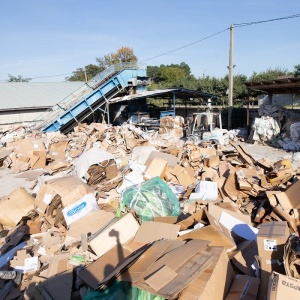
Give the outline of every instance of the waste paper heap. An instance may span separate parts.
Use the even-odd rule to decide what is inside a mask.
[[[29,132],[22,128],[16,132],[3,134],[1,139],[0,160],[1,165],[0,236],[0,299],[218,299],[268,299],[299,298],[300,292],[300,284],[299,261],[299,226],[300,192],[299,169],[294,169],[289,158],[273,162],[267,159],[255,160],[236,137],[227,147],[208,142],[195,144],[183,140],[179,131],[169,136],[166,129],[159,132],[145,132],[132,125],[112,126],[94,123],[90,125],[80,124],[70,134]],[[174,122],[166,121],[167,128],[176,129],[181,120],[177,118]]]

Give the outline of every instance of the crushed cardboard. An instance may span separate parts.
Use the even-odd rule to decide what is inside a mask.
[[[158,296],[166,298],[193,299],[232,299],[239,296],[243,299],[255,299],[259,283],[258,299],[264,299],[268,290],[271,298],[281,296],[286,285],[298,287],[297,278],[285,277],[282,261],[289,266],[287,274],[300,277],[296,272],[300,260],[287,255],[283,250],[291,232],[299,236],[299,182],[290,160],[282,159],[274,163],[264,159],[256,161],[241,143],[236,141],[226,148],[208,141],[197,145],[179,139],[183,133],[183,123],[181,118],[168,117],[161,121],[160,132],[145,132],[133,125],[111,126],[104,124],[80,124],[67,136],[60,133],[30,133],[20,130],[21,136],[12,137],[0,151],[0,165],[3,170],[20,174],[15,178],[24,178],[33,182],[32,187],[16,188],[12,193],[4,196],[0,202],[0,222],[3,228],[0,234],[1,268],[11,269],[16,268],[24,272],[21,290],[16,289],[8,282],[0,281],[3,293],[9,297],[25,296],[38,299],[63,297],[68,298],[86,294],[87,287],[106,290],[115,279],[129,282],[136,287]],[[178,201],[181,211],[175,216],[154,217],[153,221],[143,221],[133,208],[119,206],[124,190],[132,184],[138,184],[157,176],[165,181]],[[83,207],[88,210],[83,215],[78,214]],[[260,275],[260,281],[255,277],[255,267]],[[201,194],[210,195],[209,200]],[[166,207],[170,204],[166,198]]]

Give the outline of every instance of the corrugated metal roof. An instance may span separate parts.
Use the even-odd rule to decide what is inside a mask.
[[[17,109],[27,108],[50,107],[61,101],[68,96],[84,85],[84,82],[51,82],[47,83],[39,82],[2,82],[0,85],[0,110]]]
[[[116,97],[110,100],[111,103],[116,102],[134,100],[132,99],[147,98],[165,98],[172,99],[174,93],[177,99],[178,98],[186,99],[195,98],[216,98],[215,94],[210,94],[199,91],[182,88],[172,88],[168,89],[163,89],[159,90],[145,91],[138,93],[130,95],[126,95],[121,97]]]

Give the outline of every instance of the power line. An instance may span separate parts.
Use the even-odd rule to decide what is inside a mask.
[[[72,73],[67,73],[63,74],[52,75],[44,76],[37,77],[27,78],[31,80],[34,79],[39,79],[46,78],[55,77],[69,75],[74,74]],[[5,79],[7,80],[2,79],[1,81],[0,79],[0,82],[5,82],[9,80]]]
[[[210,35],[201,39],[188,44],[175,49],[169,51],[159,55],[146,59],[140,62],[143,62],[166,55],[179,50],[187,47],[202,41],[208,39],[221,33],[230,29],[228,28],[225,29]]]
[[[277,18],[266,20],[257,21],[251,22],[242,23],[236,24],[232,24],[236,27],[248,26],[262,23],[277,21],[282,20],[290,19],[300,17],[300,14],[296,14],[294,15],[293,15]]]
[[[64,74],[52,75],[39,77],[30,78],[33,79],[38,79],[42,78],[55,77],[69,75],[74,73],[66,73]]]

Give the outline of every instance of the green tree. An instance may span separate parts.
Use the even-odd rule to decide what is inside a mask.
[[[98,58],[96,58],[98,65],[92,64],[87,65],[83,68],[78,68],[74,71],[73,71],[71,76],[66,78],[67,81],[85,81],[85,71],[87,76],[87,80],[89,80],[95,76],[99,73],[103,71],[107,68],[114,64],[122,62],[136,62],[137,58],[134,54],[132,49],[128,47],[120,47],[122,48],[118,49],[116,53],[107,54],[102,57]]]
[[[280,76],[284,76],[290,74],[290,73],[287,69],[278,67],[274,69],[272,69],[270,68],[265,71],[259,73],[255,72],[250,76],[249,81],[254,81],[271,80],[276,79]]]
[[[25,78],[20,75],[16,76],[15,76],[8,74],[9,79],[6,81],[11,82],[28,82],[32,79],[30,78]]]
[[[89,80],[95,76],[102,71],[103,71],[103,68],[93,64],[89,64],[83,68],[79,68],[74,71],[70,77],[66,78],[69,81],[84,81],[86,80],[85,75],[85,71],[86,73],[87,80]]]
[[[296,65],[294,67],[294,76],[296,77],[300,77],[300,64]]]
[[[191,74],[190,66],[183,62],[179,64],[175,64],[167,65],[162,64],[158,67],[159,66],[147,66],[147,75],[152,79],[152,84],[150,88],[151,90],[172,87],[182,87],[192,89],[196,89],[198,86],[196,78]]]
[[[137,62],[138,58],[137,57],[133,52],[133,49],[128,47],[120,47],[122,48],[118,49],[116,53],[111,53],[99,58],[96,58],[96,62],[97,61],[99,66],[105,69],[112,65],[117,63],[128,62]]]

